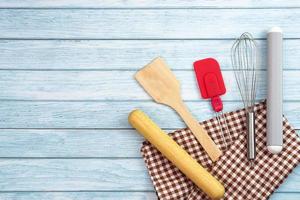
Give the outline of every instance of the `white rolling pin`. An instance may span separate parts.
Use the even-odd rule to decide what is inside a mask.
[[[282,69],[283,57],[282,52],[283,42],[282,38],[283,38],[282,30],[278,27],[274,27],[269,30],[267,37],[267,77],[268,82],[267,85],[267,148],[270,152],[275,154],[279,153],[282,149],[283,139],[283,133],[282,100],[282,83],[283,85],[282,76],[283,76]]]

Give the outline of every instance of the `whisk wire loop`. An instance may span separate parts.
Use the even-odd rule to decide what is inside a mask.
[[[253,111],[253,105],[255,104],[256,86],[256,77],[257,55],[257,45],[250,33],[246,32],[241,35],[235,42],[232,47],[231,52],[231,60],[233,65],[235,77],[237,81],[238,88],[245,108],[249,111]]]

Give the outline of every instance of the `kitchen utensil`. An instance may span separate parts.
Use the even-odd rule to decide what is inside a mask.
[[[246,165],[250,164],[247,158],[246,135],[242,133],[245,129],[246,118],[245,117],[245,109],[238,110],[229,112],[227,116],[228,121],[233,140],[230,147],[214,165],[210,168],[209,172],[223,184],[226,190],[223,200],[269,200],[273,192],[280,187],[284,181],[288,181],[288,177],[293,176],[292,172],[297,173],[297,164],[299,170],[300,158],[300,142],[299,137],[286,118],[284,118],[283,128],[284,146],[281,153],[276,155],[269,153],[266,146],[266,102],[255,103],[256,119],[256,140],[259,151],[253,167]],[[141,153],[146,165],[158,197],[157,199],[182,200],[208,200],[207,195],[193,186],[177,168],[165,161],[165,157],[154,148],[147,142],[142,144]],[[181,146],[204,167],[211,166],[210,160],[203,156],[203,149],[195,146],[195,139],[192,134],[184,129],[178,129],[168,134],[173,140]],[[202,122],[205,127],[212,135],[213,140],[221,137],[215,133],[220,130],[218,130],[216,119],[208,119]],[[221,139],[220,144],[224,144]],[[282,198],[282,200],[287,200],[288,199]]]
[[[232,47],[231,52],[231,57],[232,63],[234,70],[235,77],[242,100],[245,108],[247,112],[247,145],[248,159],[252,161],[255,159],[256,154],[255,135],[255,119],[254,108],[256,92],[256,79],[257,57],[257,46],[251,34],[246,32],[241,35],[235,42]]]
[[[268,56],[267,65],[267,73],[268,77],[267,92],[267,147],[269,151],[275,154],[280,152],[282,149],[283,139],[282,104],[282,43],[282,30],[278,27],[274,27],[267,33],[267,44],[268,48],[267,58]]]
[[[130,124],[143,136],[165,156],[169,160],[183,173],[190,179],[204,192],[213,199],[219,199],[223,197],[225,190],[222,184],[218,181],[205,169],[194,159],[181,147],[169,136],[156,125],[146,114],[139,110],[136,110],[131,112],[128,119]]]
[[[180,85],[178,81],[172,72],[162,58],[158,57],[151,62],[142,69],[136,73],[135,77],[137,80],[154,100],[158,103],[164,104],[169,106],[176,110],[193,133],[194,135],[210,157],[212,161],[218,160],[222,153],[207,133],[203,128],[198,122],[191,114],[183,102],[180,95]]]
[[[194,69],[196,76],[201,95],[204,99],[211,99],[211,103],[212,107],[216,114],[216,118],[218,122],[221,132],[223,141],[227,150],[227,143],[225,138],[225,134],[223,130],[223,124],[225,124],[225,132],[229,137],[230,141],[232,141],[227,122],[226,118],[221,116],[224,116],[223,111],[223,104],[220,96],[225,94],[226,90],[222,75],[219,64],[215,59],[211,58],[207,58],[194,62]],[[224,123],[221,122],[224,121]]]

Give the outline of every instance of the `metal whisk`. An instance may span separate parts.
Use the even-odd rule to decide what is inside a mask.
[[[254,108],[256,92],[256,79],[257,57],[257,46],[251,34],[246,32],[241,35],[235,42],[232,47],[231,52],[231,58],[232,64],[234,69],[235,77],[242,100],[245,108],[247,112],[247,156],[249,160],[254,160],[256,155],[255,132],[255,119]]]

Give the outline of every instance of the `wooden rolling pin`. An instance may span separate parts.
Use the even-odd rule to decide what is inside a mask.
[[[169,136],[162,130],[144,113],[140,110],[135,110],[130,113],[128,119],[130,124],[143,136],[153,145],[169,160],[183,173],[190,179],[204,192],[212,199],[219,199],[224,196],[225,190],[222,184],[217,180],[205,169],[194,159],[181,147]]]

